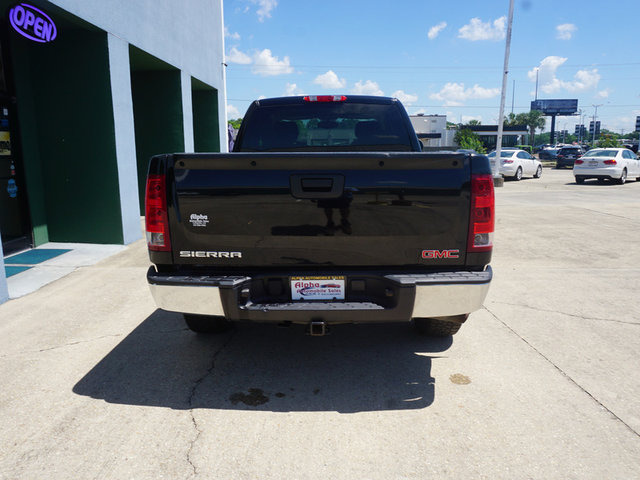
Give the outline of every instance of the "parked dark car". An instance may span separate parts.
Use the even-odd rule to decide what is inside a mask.
[[[570,146],[564,147],[558,150],[556,160],[556,168],[573,167],[575,160],[582,157],[582,155],[585,153],[581,146]]]
[[[542,160],[556,160],[558,151],[558,149],[546,148],[539,151],[539,159]]]

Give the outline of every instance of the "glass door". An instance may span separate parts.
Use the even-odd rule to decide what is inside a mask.
[[[32,246],[31,228],[23,170],[22,159],[20,155],[17,128],[15,102],[15,97],[11,95],[10,78],[8,73],[10,65],[7,61],[6,36],[6,25],[2,24],[2,30],[0,48],[0,231],[4,255]]]

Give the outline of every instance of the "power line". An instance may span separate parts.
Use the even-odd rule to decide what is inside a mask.
[[[492,70],[499,69],[500,65],[490,66],[471,66],[467,65],[463,66],[425,65],[337,65],[319,65],[291,64],[286,67],[293,68],[308,68],[313,69],[318,68],[322,69],[326,68],[333,69],[360,69],[393,70],[411,70],[415,69],[420,70]],[[640,62],[630,62],[628,63],[603,63],[581,64],[571,64],[561,65],[562,67],[581,68],[620,67],[625,67],[640,66]],[[283,65],[259,64],[238,64],[230,63],[228,68],[234,68],[245,69],[249,68],[274,69],[282,69]],[[510,66],[510,70],[520,69],[525,70],[535,68],[531,66]]]

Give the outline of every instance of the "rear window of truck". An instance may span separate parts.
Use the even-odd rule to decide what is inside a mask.
[[[247,124],[240,144],[236,145],[236,151],[412,151],[409,131],[399,109],[394,105],[347,103],[307,103],[303,104],[265,106],[257,108],[249,117],[244,120]]]

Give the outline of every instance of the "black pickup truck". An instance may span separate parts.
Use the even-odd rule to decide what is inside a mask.
[[[329,325],[344,323],[412,322],[420,332],[441,337],[455,334],[471,312],[481,308],[492,278],[490,264],[494,223],[494,192],[489,160],[484,156],[445,152],[423,153],[404,107],[396,99],[364,96],[308,96],[258,100],[248,108],[232,153],[184,153],[153,156],[149,164],[146,195],[146,230],[151,266],[146,276],[158,308],[183,313],[188,327],[198,333],[222,332],[232,321],[244,321],[307,324],[311,335],[324,335]]]

